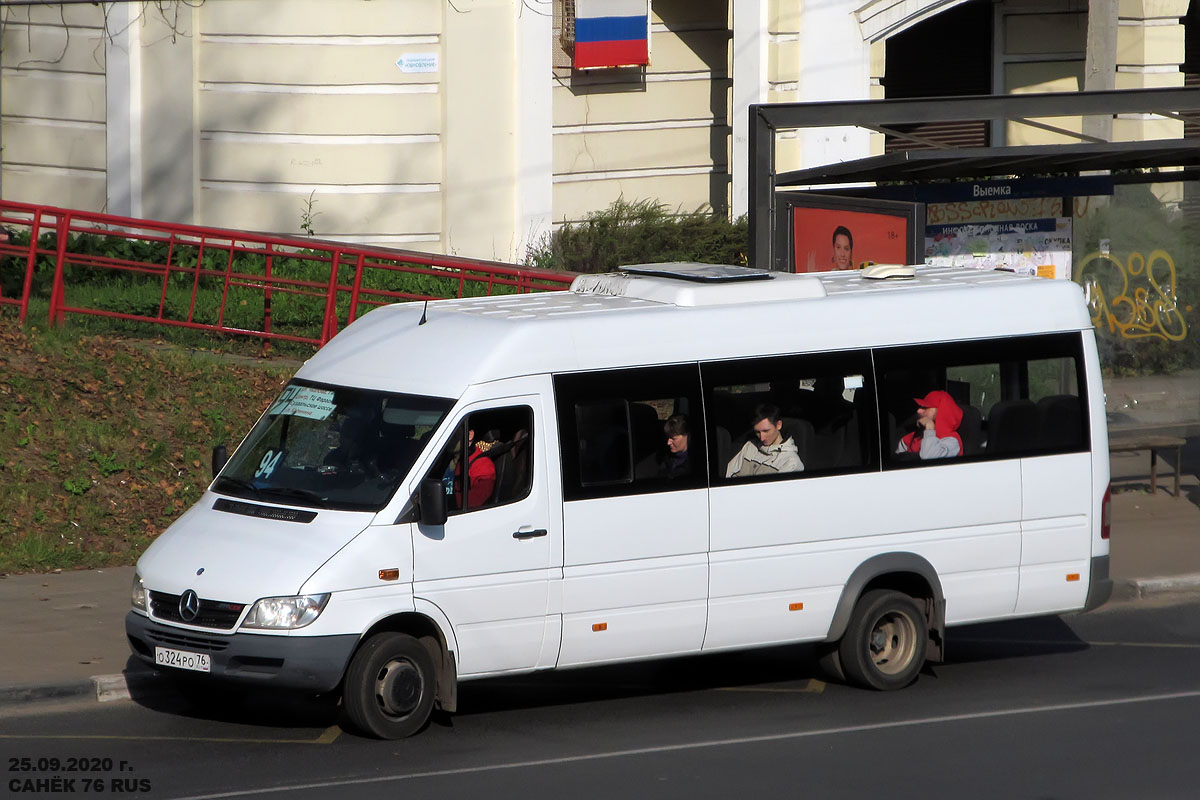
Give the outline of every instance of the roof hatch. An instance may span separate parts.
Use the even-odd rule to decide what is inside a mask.
[[[741,266],[673,262],[620,267],[620,272],[578,276],[571,285],[571,292],[582,294],[620,296],[687,307],[723,305],[825,297],[826,293],[821,281],[814,277],[779,273]]]

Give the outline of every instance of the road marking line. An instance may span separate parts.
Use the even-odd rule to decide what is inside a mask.
[[[823,693],[826,686],[825,682],[814,679],[809,679],[804,687],[800,688],[762,687],[720,687],[715,691],[746,693]]]
[[[1051,640],[991,639],[955,639],[954,643],[969,644],[1002,644],[1065,647],[1095,646],[1108,647],[1161,648],[1176,649],[1200,649],[1200,643],[1167,643],[1084,641],[1075,642]]]
[[[93,735],[73,734],[34,734],[30,735],[8,734],[0,734],[0,740],[75,740],[98,741],[139,741],[152,742],[156,741],[169,742],[168,741],[251,744],[327,744],[332,742],[340,732],[336,727],[324,731],[321,736],[315,739],[256,738],[188,736],[149,736],[97,734]],[[339,732],[331,735],[330,730]]]
[[[341,732],[341,728],[335,725],[330,727],[312,743],[321,744],[330,744],[340,736]]]
[[[544,759],[505,763],[387,776],[319,782],[178,797],[172,800],[216,800],[308,790],[396,782],[417,779],[464,775],[491,771],[562,765],[572,763],[709,748],[792,740],[822,736],[854,733],[1041,713],[1076,710],[1194,698],[1200,698],[1200,690],[1102,700],[1026,707],[864,724],[803,731],[676,744]]]
[[[1129,642],[1090,642],[1090,644],[1097,646],[1123,647],[1146,648],[1188,649],[1200,649],[1200,643],[1193,644],[1183,643],[1151,643]]]

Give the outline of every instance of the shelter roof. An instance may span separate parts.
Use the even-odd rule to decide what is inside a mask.
[[[1084,171],[1106,170],[1111,171],[1174,167],[1200,167],[1200,140],[1176,140],[967,148],[951,148],[931,150],[910,150],[782,173],[776,175],[775,186],[806,186],[835,183],[905,181],[1021,175],[1072,174]]]

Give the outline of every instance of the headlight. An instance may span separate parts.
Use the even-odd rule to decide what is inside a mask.
[[[131,591],[131,605],[136,609],[147,611],[147,594],[142,580],[139,574],[135,572],[132,582]]]
[[[300,628],[312,623],[321,613],[329,600],[330,593],[285,597],[264,598],[255,602],[241,627],[246,628],[275,629],[284,630]]]

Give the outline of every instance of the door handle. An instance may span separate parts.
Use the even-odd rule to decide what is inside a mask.
[[[521,540],[547,536],[549,532],[545,529],[536,529],[532,530],[518,530],[512,534],[514,539]]]

